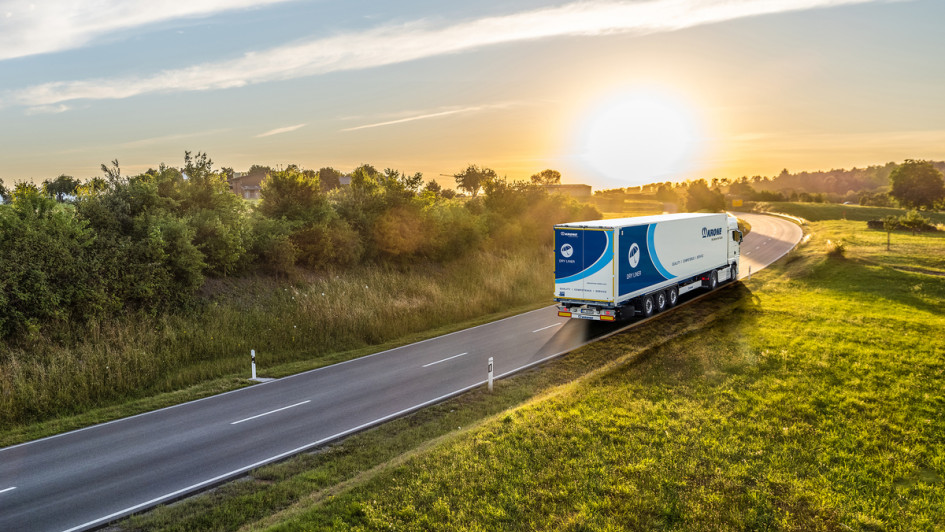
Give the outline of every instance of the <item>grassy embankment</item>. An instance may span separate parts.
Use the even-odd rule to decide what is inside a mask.
[[[779,265],[760,273],[746,286],[722,291],[708,300],[676,310],[648,326],[584,348],[546,366],[499,383],[496,394],[473,393],[356,436],[323,451],[257,470],[247,480],[134,519],[130,526],[145,529],[372,529],[760,529],[931,529],[945,527],[945,366],[945,278],[900,269],[945,262],[945,235],[894,235],[892,256],[885,253],[885,232],[866,230],[862,222],[826,221],[810,224],[813,238]],[[830,255],[829,241],[845,241],[846,256]]]
[[[248,385],[250,348],[256,350],[260,376],[277,377],[326,365],[552,303],[547,282],[552,266],[545,249],[526,249],[510,255],[480,251],[448,264],[393,268],[365,266],[329,275],[312,276],[291,282],[260,278],[213,281],[204,288],[211,302],[196,313],[158,318],[134,317],[109,325],[94,327],[77,347],[65,347],[42,337],[29,345],[0,355],[6,358],[0,369],[0,446],[7,445]]]
[[[899,208],[833,204],[786,202],[748,202],[745,207],[762,212],[777,212],[799,217],[809,221],[838,220],[864,221],[873,220],[880,220],[888,216],[903,216],[908,211]],[[932,224],[940,224],[945,223],[945,213],[924,211],[920,213],[931,220]]]

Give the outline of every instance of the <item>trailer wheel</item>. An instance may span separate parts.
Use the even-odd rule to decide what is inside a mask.
[[[655,295],[656,313],[662,312],[668,308],[668,301],[666,293],[664,291],[660,291]]]
[[[641,301],[641,312],[644,317],[649,317],[653,315],[655,310],[655,305],[653,297],[647,294]]]
[[[714,270],[710,272],[708,282],[708,288],[710,291],[715,289],[718,285],[718,279],[717,272]]]
[[[678,300],[678,291],[676,287],[672,287],[666,290],[667,298],[667,303],[669,307],[673,307],[677,304]]]

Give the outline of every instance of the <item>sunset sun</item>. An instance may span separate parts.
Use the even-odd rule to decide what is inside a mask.
[[[693,114],[684,103],[654,91],[634,91],[612,98],[592,110],[579,138],[579,149],[584,163],[596,173],[620,186],[680,177],[674,174],[690,166],[698,149],[699,127]]]

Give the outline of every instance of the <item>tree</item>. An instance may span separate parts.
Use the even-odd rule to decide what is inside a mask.
[[[700,179],[690,184],[685,195],[685,202],[686,210],[690,212],[694,212],[702,210],[715,211],[720,211],[725,209],[725,202],[724,197],[718,189],[710,190],[704,179]]]
[[[434,180],[430,180],[423,189],[426,191],[430,191],[435,195],[439,195],[442,190],[442,186]]]
[[[679,196],[668,183],[661,183],[657,188],[654,197],[659,201],[669,203],[677,203],[679,200]]]
[[[103,163],[101,165],[101,169],[104,174],[107,181],[111,182],[115,182],[121,180],[121,172],[119,162],[117,158],[111,162],[111,167],[110,167]]]
[[[55,197],[56,201],[63,202],[66,196],[75,196],[80,183],[76,178],[62,174],[52,181],[46,180],[43,184],[43,188],[48,195]]]
[[[901,204],[911,208],[919,208],[923,207],[930,209],[938,202],[945,198],[945,180],[942,173],[934,167],[930,161],[909,159],[890,173],[891,190],[890,195],[897,199]]]
[[[342,173],[331,167],[325,167],[320,169],[317,173],[320,184],[323,191],[326,191],[340,187],[340,179],[343,175]]]
[[[5,203],[8,201],[9,197],[9,192],[5,187],[1,179],[0,182],[0,203]]]
[[[530,177],[532,183],[539,185],[559,185],[561,181],[561,173],[552,169],[547,169],[535,174]]]
[[[890,238],[891,232],[895,230],[898,226],[899,222],[898,218],[892,215],[887,215],[883,220],[883,225],[884,229],[887,233],[887,250],[890,250]]]
[[[259,211],[264,215],[270,218],[277,219],[284,218],[291,221],[315,221],[324,219],[328,216],[330,208],[324,195],[321,191],[318,177],[308,177],[295,169],[270,172],[263,184],[260,192],[261,200],[259,204]]]
[[[921,215],[917,210],[914,209],[907,212],[907,214],[899,218],[899,223],[907,229],[911,230],[913,235],[915,235],[917,231],[925,230],[926,228],[930,227],[929,220]]]
[[[495,171],[489,168],[481,168],[476,165],[470,165],[463,171],[454,175],[458,188],[468,192],[471,196],[476,197],[483,186],[488,182],[496,179],[497,175]]]

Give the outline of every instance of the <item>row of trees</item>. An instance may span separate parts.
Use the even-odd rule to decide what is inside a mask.
[[[550,244],[552,223],[599,217],[597,210],[525,183],[510,183],[487,168],[473,198],[452,198],[434,182],[424,183],[422,175],[364,165],[352,171],[350,187],[323,187],[319,173],[292,166],[280,171],[269,170],[256,207],[231,192],[226,181],[227,172],[216,170],[205,153],[187,154],[180,169],[163,165],[136,176],[123,176],[117,160],[101,167],[104,175],[60,193],[47,184],[18,183],[3,195],[10,200],[0,211],[0,339],[28,335],[56,323],[81,323],[134,311],[157,313],[185,309],[198,303],[198,291],[207,277],[267,273],[288,275],[300,267],[317,270],[346,267],[367,262],[407,264],[419,261],[447,261],[488,245],[497,249]],[[75,198],[64,204],[55,199]]]
[[[849,170],[832,170],[828,172],[804,172],[800,174],[790,174],[786,170],[773,179],[757,176],[750,178],[700,180],[677,183],[670,182],[649,184],[639,187],[597,192],[600,196],[629,193],[665,202],[675,203],[686,210],[721,209],[726,196],[751,201],[847,202],[878,206],[899,206],[910,209],[945,209],[945,178],[942,173],[945,163],[920,160],[906,160],[902,164],[890,163],[884,166]],[[818,179],[832,184],[845,175],[845,186],[862,186],[866,188],[847,189],[846,193],[835,193],[831,187],[813,185]],[[810,184],[810,189],[795,190],[793,185],[799,183]],[[855,181],[855,176],[870,178]],[[884,180],[880,185],[876,180],[879,176]]]

